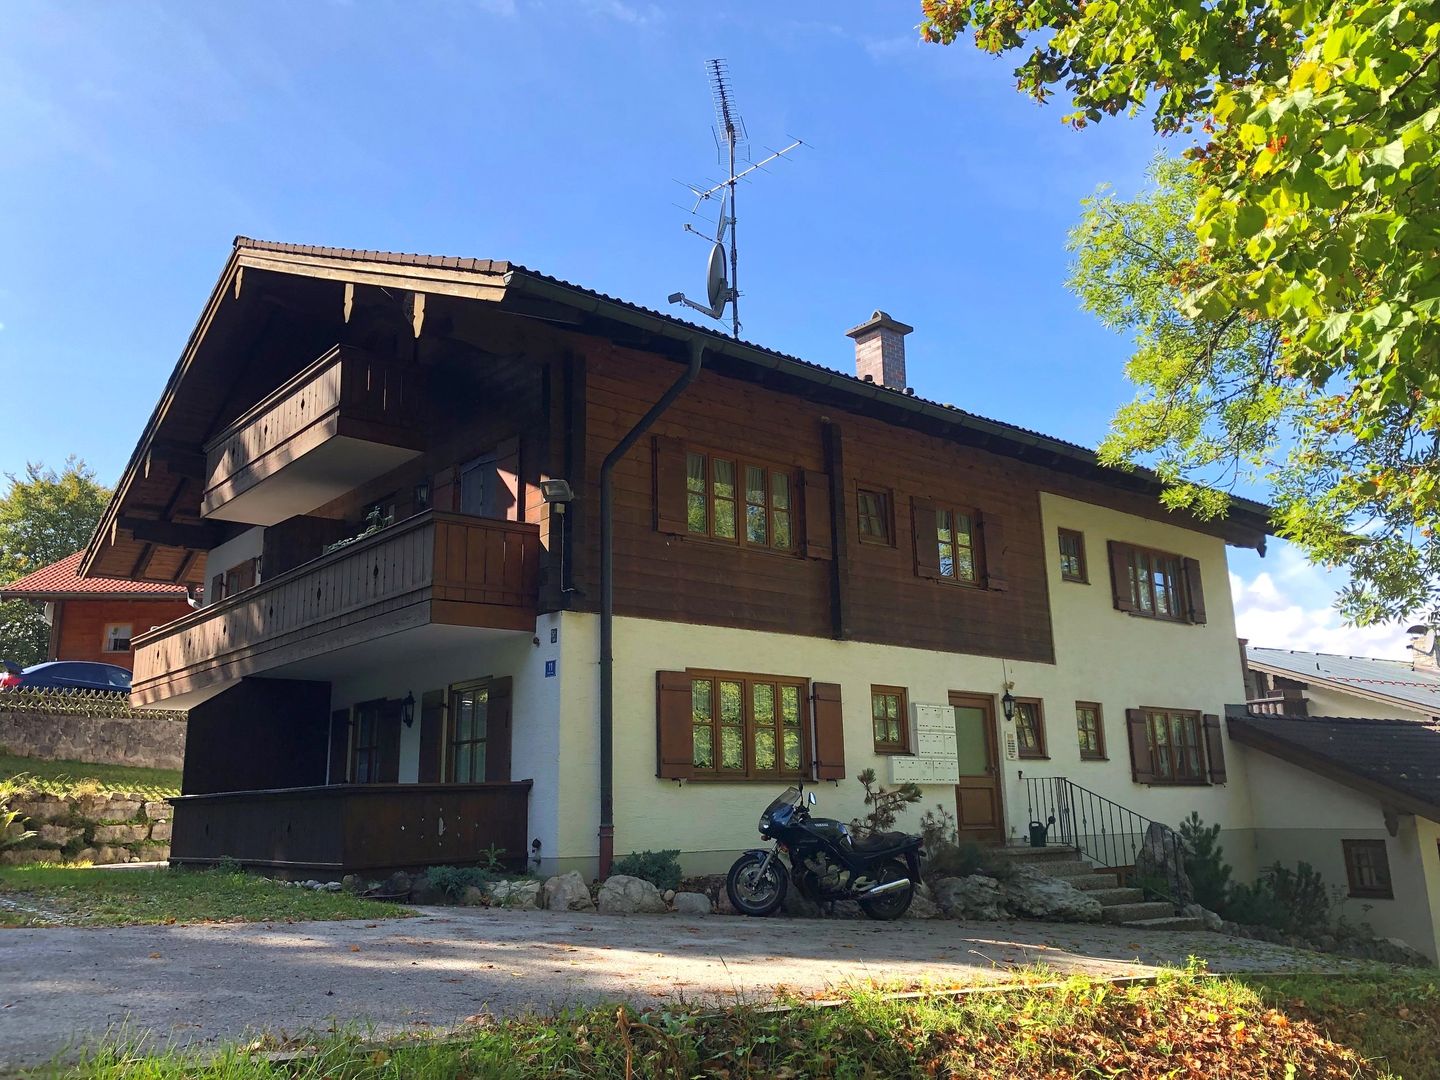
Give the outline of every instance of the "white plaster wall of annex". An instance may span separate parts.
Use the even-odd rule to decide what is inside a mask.
[[[265,527],[255,526],[210,550],[206,558],[205,604],[217,602],[210,585],[216,575],[225,573],[229,570],[252,559],[262,558]],[[261,566],[262,575],[265,569]]]
[[[1226,743],[1230,782],[1223,786],[1147,787],[1133,783],[1124,726],[1125,707],[1159,705],[1224,715],[1224,706],[1244,699],[1223,541],[1199,533],[1046,494],[1041,498],[1058,663],[1007,663],[1017,696],[1043,698],[1050,761],[1003,762],[1007,827],[1018,837],[1027,824],[1022,775],[1062,776],[1149,817],[1175,825],[1192,810],[1234,832],[1243,873],[1250,818],[1243,766]],[[1002,662],[995,658],[670,622],[617,617],[615,635],[616,678],[615,777],[617,855],[643,849],[680,848],[690,871],[723,870],[736,852],[756,843],[758,813],[782,784],[667,781],[656,778],[655,672],[697,667],[792,676],[841,684],[844,707],[847,780],[817,786],[822,813],[845,819],[863,814],[862,790],[852,777],[868,766],[889,779],[888,759],[873,753],[868,694],[872,684],[905,685],[913,702],[946,704],[949,690],[1001,694]],[[1112,537],[1200,559],[1209,619],[1203,627],[1161,623],[1113,611],[1104,542]],[[598,775],[587,745],[596,722],[593,703],[571,698],[566,680],[565,805],[577,809],[576,851],[593,854]],[[1110,760],[1081,763],[1074,721],[1075,700],[1102,702]],[[1061,525],[1085,532],[1092,585],[1060,582],[1054,531]],[[929,785],[921,809],[940,803],[954,812],[953,786]],[[571,627],[594,617],[566,615],[566,639],[593,659],[593,649]],[[582,666],[567,648],[565,665],[572,670]],[[918,808],[902,826],[916,828]]]
[[[1431,720],[1431,714],[1419,709],[1406,707],[1310,682],[1303,695],[1308,699],[1308,715],[1315,717],[1327,716],[1378,719],[1398,719],[1427,722]]]
[[[1290,868],[1302,861],[1309,863],[1330,887],[1348,891],[1343,848],[1344,839],[1382,840],[1386,843],[1394,900],[1346,898],[1340,908],[1350,922],[1368,922],[1379,935],[1398,937],[1434,958],[1440,945],[1435,938],[1440,924],[1440,853],[1435,849],[1440,827],[1422,818],[1401,814],[1399,834],[1391,838],[1385,826],[1379,801],[1304,768],[1258,750],[1240,746],[1237,757],[1244,759],[1252,788],[1256,866],[1262,868],[1278,861]]]

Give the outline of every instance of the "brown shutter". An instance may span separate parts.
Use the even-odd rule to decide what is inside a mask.
[[[652,439],[655,511],[655,527],[660,533],[683,534],[688,531],[686,453],[683,441],[674,438],[657,436]]]
[[[494,679],[490,684],[488,698],[486,740],[486,781],[497,782],[509,782],[511,773],[512,718],[512,677],[507,676]]]
[[[1215,784],[1224,784],[1227,780],[1223,739],[1219,716],[1214,714],[1205,714],[1202,718],[1204,730],[1204,737],[1210,783]]]
[[[1005,574],[1005,533],[1003,519],[990,513],[983,513],[980,518],[984,563],[987,589],[1002,591],[1009,589]]]
[[[657,776],[664,778],[681,779],[689,778],[693,772],[692,695],[690,676],[685,672],[657,671]]]
[[[814,723],[814,756],[815,778],[821,780],[839,780],[845,778],[843,713],[841,698],[841,688],[838,684],[817,682],[812,685],[812,696]]]
[[[829,559],[833,558],[831,496],[829,478],[824,472],[805,470],[802,475],[804,554],[811,559]]]
[[[214,603],[224,598],[225,594],[225,574],[219,573],[212,578],[210,589],[210,595],[206,597],[208,603]]]
[[[1135,610],[1129,580],[1129,546],[1113,541],[1107,541],[1112,585],[1113,606],[1117,610],[1129,612]]]
[[[421,729],[418,780],[422,783],[441,782],[444,756],[446,712],[446,690],[430,690],[423,693],[421,701],[420,719]]]
[[[329,768],[328,783],[339,784],[349,782],[349,743],[351,716],[349,708],[332,711],[330,726]]]
[[[1199,561],[1192,558],[1184,558],[1183,563],[1187,594],[1190,607],[1189,618],[1192,623],[1203,624],[1207,621]]]
[[[438,511],[452,512],[458,509],[459,499],[459,468],[453,465],[437,472],[434,478],[431,499],[431,506]]]
[[[375,780],[381,783],[398,783],[398,772],[401,737],[401,710],[404,702],[394,699],[387,699],[382,704],[378,719],[378,761]]]
[[[1125,714],[1128,740],[1132,765],[1132,777],[1135,782],[1145,784],[1152,783],[1155,778],[1149,744],[1147,720],[1144,712],[1137,709],[1127,709]]]
[[[917,575],[926,578],[938,578],[940,574],[936,510],[933,501],[920,498],[912,498],[912,507],[915,571]]]

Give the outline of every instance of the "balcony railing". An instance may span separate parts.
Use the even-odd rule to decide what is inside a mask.
[[[132,704],[143,705],[234,682],[240,678],[417,626],[440,624],[533,632],[538,600],[539,532],[534,525],[431,510],[387,528],[136,638]]]
[[[206,445],[206,480],[201,509],[204,516],[268,526],[311,510],[408,460],[422,449],[419,410],[422,398],[415,367],[337,345],[228,425]]]
[[[523,870],[528,852],[528,799],[531,780],[474,784],[419,784],[335,785],[183,796],[171,800],[175,807],[170,854],[172,863],[205,865],[229,858],[244,865],[294,873],[338,875],[350,872],[370,873],[435,865],[462,865],[482,861],[491,847],[504,849],[504,862]]]
[[[1299,692],[1291,693],[1287,692],[1271,694],[1260,698],[1246,700],[1246,707],[1251,714],[1271,716],[1308,717],[1308,701]]]

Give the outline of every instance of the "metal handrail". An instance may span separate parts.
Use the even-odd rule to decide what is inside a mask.
[[[1154,830],[1163,855],[1173,865],[1183,865],[1184,848],[1175,830],[1079,785],[1065,777],[1024,777],[1029,819],[1050,826],[1048,836],[1052,841],[1071,846],[1101,869],[1114,870],[1124,876],[1134,873],[1138,854]],[[1181,903],[1179,882],[1147,879],[1144,886],[1174,903]]]

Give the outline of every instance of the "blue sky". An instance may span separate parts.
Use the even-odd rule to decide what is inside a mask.
[[[7,0],[0,18],[0,357],[7,421],[0,429],[0,470],[80,454],[110,483],[117,478],[237,233],[283,241],[507,259],[659,308],[672,290],[702,294],[705,245],[681,231],[689,203],[679,183],[718,177],[704,59],[725,56],[755,155],[796,135],[810,144],[739,195],[743,336],[836,368],[852,363],[846,330],[880,307],[912,325],[908,376],[920,394],[1092,446],[1102,437],[1113,407],[1131,393],[1122,373],[1126,343],[1098,327],[1065,290],[1066,236],[1083,198],[1104,182],[1132,192],[1160,144],[1144,122],[1109,122],[1077,134],[1060,124],[1060,106],[1038,107],[1015,92],[1008,68],[967,46],[945,49],[917,44],[918,3],[779,5],[733,0],[725,5],[651,4],[628,0],[248,0],[238,3]],[[1284,551],[1265,559],[1232,551],[1238,602],[1269,644],[1396,654],[1394,631],[1344,632],[1328,609],[1333,582]]]

